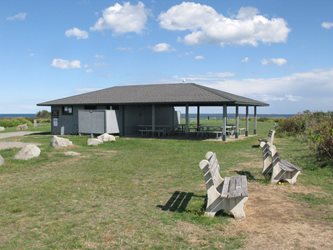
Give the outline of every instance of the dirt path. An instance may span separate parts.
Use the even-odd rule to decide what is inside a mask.
[[[16,132],[10,132],[0,133],[0,139],[3,139],[12,137],[16,137],[28,135],[37,133],[41,133],[37,131],[31,132],[33,131],[18,131]]]
[[[263,185],[253,182],[249,184],[249,193],[250,195],[245,208],[247,219],[240,221],[233,221],[228,227],[225,232],[231,236],[237,236],[243,234],[247,236],[243,249],[333,249],[333,223],[326,222],[320,219],[320,215],[321,211],[316,211],[305,204],[298,203],[290,198],[288,194],[295,193],[308,193],[313,191],[317,192],[319,190],[310,190],[304,186],[298,185],[292,186],[287,184],[283,185]]]
[[[22,131],[17,131],[19,132],[14,132],[0,133],[0,151],[1,150],[13,148],[21,148],[28,144],[40,145],[41,144],[32,143],[14,142],[8,142],[1,140],[1,139],[5,139],[13,137],[19,137],[33,134],[38,133],[40,132]]]

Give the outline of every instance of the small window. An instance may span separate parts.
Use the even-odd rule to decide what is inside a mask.
[[[86,110],[96,110],[96,106],[94,105],[85,105],[84,108]]]
[[[73,113],[73,107],[71,106],[63,106],[63,110],[62,111],[63,115],[72,115]]]
[[[52,110],[52,117],[59,117],[59,110]]]
[[[119,110],[119,106],[117,105],[112,105],[111,108],[112,106],[112,110]]]

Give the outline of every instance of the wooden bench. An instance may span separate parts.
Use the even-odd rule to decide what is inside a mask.
[[[244,205],[248,198],[247,184],[247,180],[246,176],[235,176],[222,178],[219,173],[220,167],[215,153],[209,152],[206,155],[206,159],[202,160],[199,164],[199,166],[203,172],[207,191],[207,203],[205,215],[213,217],[218,211],[222,210],[227,213],[232,214],[236,219],[240,219],[245,218]]]
[[[292,184],[296,184],[297,178],[301,171],[299,167],[285,160],[281,160],[275,146],[268,143],[261,142],[261,145],[264,144],[262,147],[263,149],[263,169],[262,173],[267,177],[270,177],[272,183],[277,183],[281,181],[286,181]]]
[[[263,142],[267,142],[273,145],[274,141],[275,131],[276,130],[270,129],[268,134],[268,138],[266,139],[262,138],[264,139],[259,139],[259,143]]]

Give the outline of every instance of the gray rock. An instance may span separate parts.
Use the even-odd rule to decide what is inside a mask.
[[[0,126],[0,132],[5,130],[5,128]]]
[[[41,151],[38,146],[31,144],[29,144],[25,146],[13,157],[17,160],[28,160],[39,156],[41,152]]]
[[[103,144],[103,141],[99,139],[93,138],[89,138],[87,142],[88,145],[91,146],[95,146],[101,144]]]
[[[77,152],[71,151],[67,151],[63,153],[67,156],[80,156],[81,154]]]
[[[73,145],[72,141],[71,141],[68,139],[56,136],[53,136],[51,140],[51,146],[55,148],[61,148],[71,146]]]
[[[116,140],[115,136],[111,135],[107,133],[105,133],[101,135],[96,138],[104,142],[112,141],[116,141]]]
[[[28,129],[28,125],[26,124],[20,124],[22,125],[18,125],[16,128],[16,130],[22,131],[23,130],[27,130]]]
[[[5,161],[3,157],[0,155],[0,166],[4,165]]]

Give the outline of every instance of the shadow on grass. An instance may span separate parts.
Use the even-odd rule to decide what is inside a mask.
[[[204,196],[200,196],[193,194],[195,193],[189,192],[175,191],[168,200],[165,205],[157,205],[157,207],[164,211],[168,211],[181,213],[186,212],[186,209],[188,205],[192,198],[192,197],[207,198]]]
[[[41,132],[30,134],[33,135],[51,135],[51,132],[49,131],[45,131],[47,132]],[[27,136],[29,136],[28,134]]]
[[[207,196],[204,196],[196,195],[191,192],[189,192],[175,191],[166,203],[165,205],[159,205],[156,207],[161,208],[162,211],[168,211],[178,213],[186,213],[193,216],[198,216],[200,217],[204,215],[207,202]],[[204,201],[201,206],[200,209],[190,210],[192,209],[186,209],[189,203],[193,197],[198,198],[204,199]],[[232,217],[231,215],[224,213],[225,212],[221,210],[216,213],[215,217]],[[202,217],[205,218],[209,219],[209,217]]]
[[[255,181],[257,180],[251,172],[249,171],[239,170],[241,171],[234,171],[239,175],[244,175],[246,176],[248,181]]]

